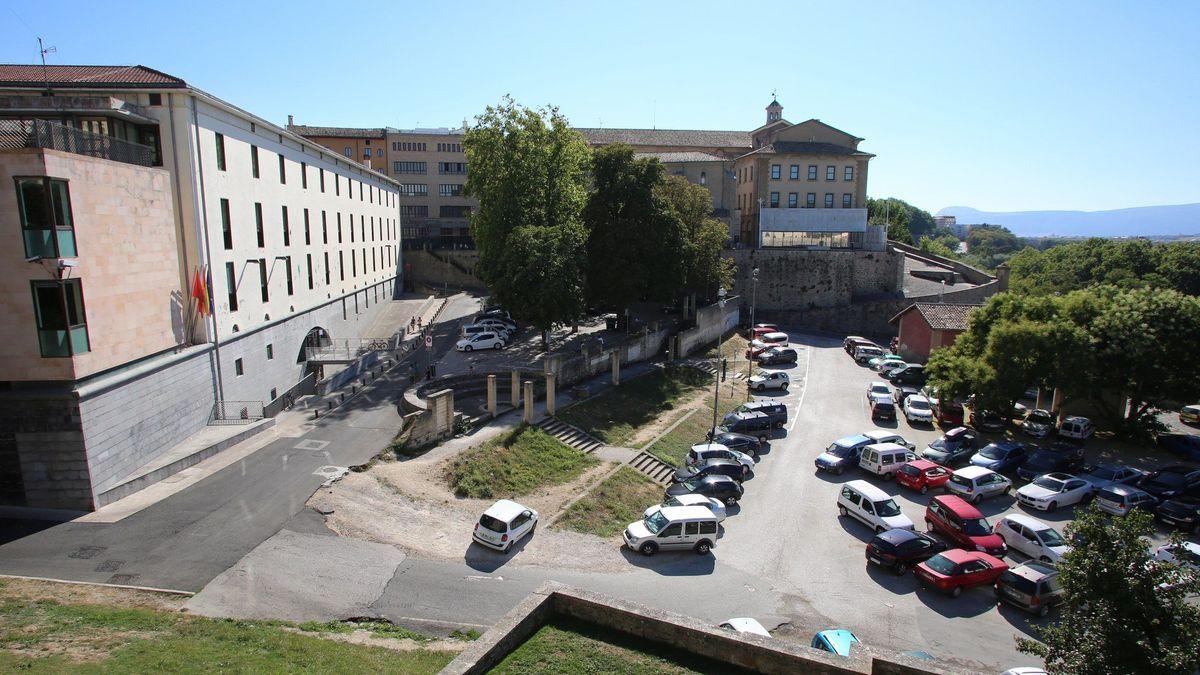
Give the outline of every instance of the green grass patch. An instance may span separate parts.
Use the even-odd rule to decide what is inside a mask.
[[[403,651],[348,644],[288,630],[286,622],[221,620],[136,608],[7,599],[0,603],[0,670],[52,673],[98,672],[115,673],[175,672],[380,672],[435,673],[452,659],[453,653],[421,650]]]
[[[602,482],[590,493],[572,505],[556,523],[555,527],[606,537],[617,536],[629,523],[641,519],[645,508],[661,501],[663,489],[644,475],[629,467],[623,467]]]
[[[627,446],[642,427],[651,424],[712,383],[712,376],[696,369],[682,366],[665,368],[624,382],[619,386],[608,389],[597,396],[562,410],[557,417],[568,423],[577,426],[610,445]]]
[[[712,396],[710,391],[707,398],[705,407],[692,414],[669,432],[654,442],[646,451],[672,466],[680,467],[685,464],[686,456],[692,445],[705,441],[709,430],[712,426]],[[718,424],[722,417],[745,401],[745,386],[739,383],[733,386],[732,393],[728,382],[721,385],[718,406]]]
[[[460,455],[447,468],[445,478],[457,496],[480,498],[513,497],[525,495],[542,486],[568,483],[596,464],[598,460],[566,446],[536,427],[524,425],[508,433]]]
[[[701,673],[726,673],[735,670],[731,666],[695,656],[682,651],[660,646],[631,636],[601,629],[586,623],[569,620],[558,620],[542,627],[512,652],[490,672],[495,674],[546,675],[553,674],[574,675],[580,673],[618,673],[638,675]]]

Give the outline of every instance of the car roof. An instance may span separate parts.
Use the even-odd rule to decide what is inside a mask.
[[[844,629],[832,629],[820,631],[818,635],[823,637],[839,654],[847,653],[854,643],[861,643],[855,635],[851,631]]]
[[[929,399],[925,396],[918,394],[914,394],[907,397],[906,400],[915,402],[916,401],[923,401],[929,404]]]
[[[867,447],[881,453],[886,452],[891,452],[895,451],[908,452],[907,448],[892,442],[884,442],[882,443],[875,443],[868,446]]]
[[[988,474],[995,473],[992,470],[982,467],[972,465],[961,468],[955,471],[954,473],[964,478],[971,479],[977,478]]]
[[[900,528],[894,528],[877,535],[877,538],[891,544],[897,545],[921,537],[916,531]]]
[[[956,495],[938,495],[931,500],[941,503],[946,508],[962,518],[967,519],[975,519],[983,517],[981,512],[975,507]]]
[[[710,458],[701,466],[709,466],[732,465],[740,467],[740,463],[734,460],[723,458]]]
[[[692,445],[690,449],[697,452],[710,451],[726,451],[730,449],[722,443],[701,443]]]
[[[925,470],[942,466],[935,462],[925,459],[918,459],[908,462],[908,464],[919,470]]]
[[[1117,483],[1109,486],[1103,489],[1119,495],[1127,495],[1141,493],[1145,493],[1145,491],[1139,488],[1132,486]]]
[[[874,485],[864,480],[852,480],[844,484],[857,492],[871,501],[879,501],[892,498],[881,489]]]
[[[735,480],[729,476],[719,475],[709,475],[711,476],[706,476],[701,479],[701,482],[707,482],[711,483],[722,482],[726,482],[730,483],[737,484]]]
[[[1059,574],[1058,570],[1049,565],[1035,561],[1028,561],[1028,562],[1012,567],[1011,566],[1009,571],[1022,578],[1035,582],[1039,581],[1045,578]]]
[[[978,559],[985,559],[991,557],[981,552],[975,551],[970,551],[963,549],[950,549],[940,554],[956,564]]]
[[[761,338],[765,340],[767,339],[776,340],[781,338],[786,340],[788,338],[788,334],[778,331],[773,332],[769,332],[762,335]]]
[[[763,635],[770,636],[769,632],[756,620],[752,618],[742,617],[738,618],[730,618],[720,625],[727,625],[735,631],[752,633],[758,635]]]
[[[888,438],[899,438],[898,434],[889,430],[879,429],[876,429],[865,432],[862,435],[863,438],[871,440],[875,442],[879,442],[879,439]]]
[[[675,500],[686,506],[695,505],[699,505],[703,506],[711,504],[711,498],[701,494],[695,493],[686,493],[684,494],[674,496]]]
[[[1065,482],[1070,480],[1074,480],[1076,477],[1070,474],[1062,472],[1053,472],[1044,475],[1044,477],[1048,477],[1060,481]]]
[[[849,436],[834,440],[835,444],[845,447],[852,447],[872,440],[869,436],[862,434]]]
[[[701,519],[715,519],[714,515],[708,507],[700,505],[688,505],[686,506],[677,506],[665,507],[660,510],[664,516],[670,520]]]
[[[1040,531],[1052,529],[1050,525],[1030,516],[1018,513],[1006,515],[1001,520],[1008,520],[1034,531]]]
[[[880,387],[889,388],[889,386],[886,382],[880,381],[872,381],[868,387],[872,388]]]
[[[497,501],[486,510],[484,514],[504,522],[508,522],[528,508],[514,501],[505,499],[502,499]]]

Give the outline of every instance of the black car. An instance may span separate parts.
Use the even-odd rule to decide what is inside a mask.
[[[717,427],[717,434],[731,432],[753,436],[761,443],[766,442],[775,427],[773,420],[765,414],[756,412],[738,413],[727,416],[721,425]]]
[[[970,425],[981,431],[994,432],[1003,432],[1009,425],[1009,421],[997,412],[990,410],[973,410],[970,415]]]
[[[924,458],[947,467],[951,467],[967,462],[978,448],[978,437],[975,432],[965,427],[955,427],[947,432],[940,438],[930,443],[920,454]]]
[[[910,385],[919,388],[925,385],[927,379],[924,366],[919,364],[908,364],[908,365],[888,371],[882,376],[886,379],[897,385]]]
[[[798,359],[798,354],[796,350],[790,347],[777,346],[766,350],[756,355],[755,359],[762,365],[770,365],[788,363],[795,363]]]
[[[1194,487],[1181,496],[1166,500],[1159,505],[1156,512],[1157,519],[1165,524],[1189,531],[1193,533],[1200,533],[1200,487]]]
[[[947,544],[927,534],[905,529],[891,529],[876,535],[869,543],[866,549],[867,562],[887,568],[897,575],[902,575],[913,566],[947,550]]]
[[[722,459],[709,459],[702,464],[685,466],[677,469],[672,477],[672,481],[677,483],[707,476],[727,476],[739,481],[743,480],[749,472],[749,468],[734,460]]]
[[[1147,492],[1159,500],[1172,499],[1181,495],[1192,488],[1200,485],[1200,468],[1187,465],[1170,465],[1153,472],[1144,477],[1137,483],[1137,487]]]
[[[701,478],[673,484],[665,491],[666,499],[679,495],[688,494],[698,494],[717,499],[728,505],[732,505],[739,501],[743,493],[743,487],[735,480],[726,476],[707,476]]]
[[[744,403],[730,413],[726,414],[724,420],[726,421],[740,414],[747,413],[762,413],[770,419],[775,428],[780,428],[786,424],[788,417],[786,405],[781,402],[770,400],[757,400]]]
[[[920,389],[912,386],[899,386],[893,388],[893,399],[896,405],[902,405],[909,396],[920,394]]]
[[[886,397],[880,396],[871,400],[870,409],[871,407],[871,419],[874,420],[880,419],[892,421],[896,421],[896,407],[894,403]]]
[[[1040,449],[1033,452],[1030,456],[1017,470],[1017,476],[1024,480],[1030,481],[1039,476],[1049,473],[1059,472],[1073,474],[1083,467],[1084,457],[1083,447],[1065,443],[1055,443],[1048,449]]]
[[[741,433],[726,432],[722,433],[714,430],[708,433],[709,442],[720,444],[732,450],[736,450],[750,455],[756,458],[758,450],[761,444],[755,436]]]
[[[1200,460],[1200,434],[1164,433],[1156,436],[1155,440],[1158,445],[1165,450],[1189,460]]]

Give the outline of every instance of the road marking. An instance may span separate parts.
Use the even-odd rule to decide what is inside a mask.
[[[469,575],[464,578],[471,580],[476,580],[499,581],[504,581],[503,577],[499,576],[475,575]]]
[[[317,451],[322,450],[331,443],[328,441],[310,439],[306,439],[296,444],[292,449],[302,450]]]
[[[804,375],[804,385],[801,391],[792,420],[787,429],[789,433],[793,430],[799,418],[799,413],[803,405],[809,382],[809,368],[811,363],[812,353],[811,349],[806,349],[806,363]]]
[[[99,582],[89,582],[56,578],[19,575],[5,574],[0,574],[0,578],[32,580],[75,585],[97,586],[130,590],[136,590],[160,593],[181,595],[190,597],[196,594],[190,591],[131,585],[105,583]]]

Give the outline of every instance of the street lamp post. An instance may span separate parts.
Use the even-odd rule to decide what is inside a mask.
[[[759,268],[755,267],[752,271],[751,275],[752,281],[752,302],[750,312],[750,319],[751,337],[753,342],[754,336],[754,320],[757,285],[759,281]],[[753,360],[753,355],[748,360],[748,368],[747,377],[752,376]],[[747,395],[749,398],[749,389],[747,389]],[[751,344],[751,354],[753,350],[753,346]]]
[[[723,327],[719,332],[714,367],[714,398],[712,431],[710,433],[715,433],[715,429],[717,425],[719,396],[719,388],[721,369],[720,365],[721,359],[721,347],[723,336]],[[723,287],[718,289],[718,304],[720,308],[724,308],[726,301],[726,291]],[[722,322],[724,319],[723,311],[720,315]]]

